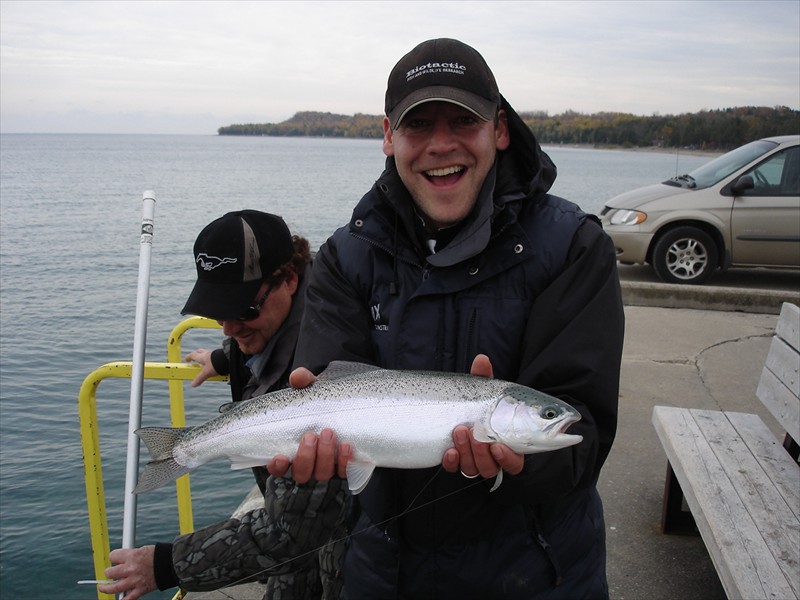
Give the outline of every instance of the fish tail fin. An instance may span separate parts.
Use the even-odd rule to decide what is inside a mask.
[[[158,461],[167,459],[172,457],[174,447],[179,440],[181,436],[186,430],[186,428],[150,427],[146,427],[135,430],[135,432],[147,447],[152,461]]]
[[[146,464],[144,469],[132,493],[138,494],[150,491],[158,488],[190,472],[191,469],[178,464],[174,459],[170,458],[165,460],[153,461]]]
[[[150,453],[151,461],[146,464],[144,469],[133,492],[137,494],[153,490],[190,472],[189,468],[179,464],[173,458],[173,449],[186,428],[173,428],[149,427],[139,429],[135,432],[146,445]]]

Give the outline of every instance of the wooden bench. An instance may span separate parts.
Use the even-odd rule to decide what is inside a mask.
[[[689,528],[700,533],[728,597],[749,599],[762,598],[781,599],[800,598],[800,466],[798,462],[797,442],[800,438],[800,309],[792,304],[784,303],[757,391],[757,396],[787,433],[783,445],[758,416],[743,413],[656,406],[653,412],[653,423],[668,458],[668,469],[661,530],[665,533],[683,533]],[[684,501],[690,512],[683,510]]]

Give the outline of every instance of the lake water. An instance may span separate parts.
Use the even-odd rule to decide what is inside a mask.
[[[230,210],[255,208],[283,215],[293,232],[305,236],[316,249],[335,228],[347,221],[352,207],[383,169],[380,140],[356,140],[147,135],[11,135],[0,135],[0,598],[96,598],[93,586],[76,586],[76,580],[93,578],[77,408],[78,390],[86,375],[104,363],[132,358],[143,191],[156,191],[146,361],[165,361],[167,336],[182,317],[178,314],[195,280],[192,247],[196,235],[210,221]],[[683,154],[545,147],[560,171],[552,192],[577,202],[588,212],[596,212],[613,195],[692,170],[710,158]],[[110,379],[98,388],[99,427],[112,548],[120,545],[130,382]],[[201,526],[227,517],[253,482],[249,471],[232,472],[221,462],[204,466],[192,475],[195,526]],[[170,540],[178,529],[173,485],[139,497],[137,545]],[[207,421],[227,398],[228,388],[216,382],[194,389],[186,387],[187,423]],[[167,383],[145,382],[142,424],[169,424]],[[183,349],[217,346],[220,332],[197,331],[185,335]],[[150,597],[170,598],[172,592]]]

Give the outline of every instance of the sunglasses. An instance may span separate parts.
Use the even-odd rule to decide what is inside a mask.
[[[251,321],[257,319],[260,315],[261,308],[269,295],[274,288],[272,285],[268,285],[267,289],[261,297],[256,302],[253,306],[246,308],[240,316],[236,318],[236,320],[243,321]]]

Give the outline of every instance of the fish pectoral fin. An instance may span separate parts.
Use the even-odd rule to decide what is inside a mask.
[[[349,488],[352,494],[356,495],[365,489],[377,465],[370,461],[351,461],[347,463],[346,474]]]
[[[265,467],[270,460],[268,457],[262,457],[238,455],[229,456],[232,470],[237,470],[255,467]]]
[[[476,441],[487,443],[492,443],[497,441],[497,439],[484,423],[479,421],[474,424],[473,429],[473,436]]]
[[[487,443],[493,443],[498,441],[497,438],[491,430],[482,422],[478,420],[473,427],[473,436],[476,441]],[[501,468],[497,474],[495,481],[490,491],[490,493],[499,488],[503,480],[503,471]]]
[[[493,492],[498,489],[501,484],[503,480],[503,471],[501,468],[498,472],[494,483],[490,490],[489,489],[490,493]]]

